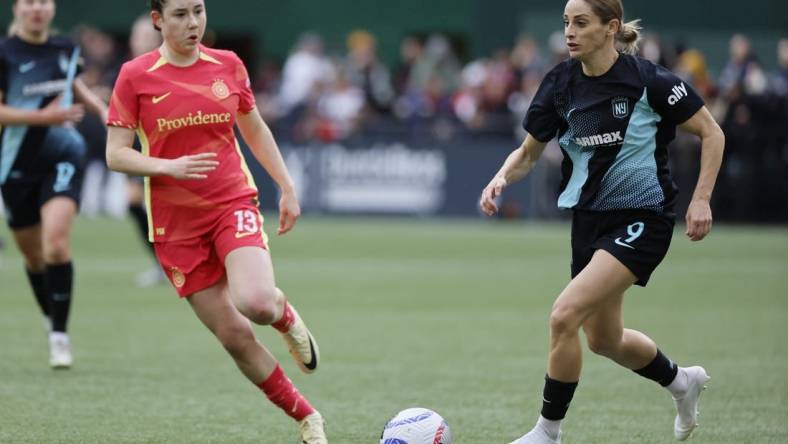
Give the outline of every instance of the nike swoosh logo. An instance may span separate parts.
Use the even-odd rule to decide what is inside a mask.
[[[619,245],[622,246],[635,250],[633,249],[636,249],[632,246],[628,244],[623,242],[620,237],[618,238],[616,238],[614,242]]]
[[[152,99],[153,104],[157,104],[165,99],[171,95],[171,92],[169,92],[165,94],[157,97],[158,96],[154,96]]]
[[[35,61],[30,61],[30,62],[22,64],[19,67],[19,72],[22,73],[26,73],[30,71],[35,67],[36,63]]]
[[[316,355],[311,334],[309,336],[309,342],[311,355],[311,359],[310,362],[304,364],[305,367],[313,372],[316,368],[318,363],[317,362]]]
[[[242,232],[236,232],[235,234],[235,238],[238,239],[252,235],[257,234],[257,232],[246,232],[240,233]]]

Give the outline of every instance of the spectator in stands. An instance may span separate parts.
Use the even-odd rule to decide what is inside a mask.
[[[509,132],[511,127],[508,106],[508,99],[513,87],[516,76],[510,60],[510,53],[505,50],[500,50],[490,59],[480,59],[466,66],[463,70],[461,76],[462,87],[453,97],[454,112],[461,121],[469,128],[478,132],[498,134]]]
[[[408,88],[412,91],[425,91],[430,89],[430,83],[441,84],[440,95],[447,95],[456,90],[459,84],[460,67],[447,36],[439,34],[433,34],[427,40],[424,51],[416,62],[410,76]],[[437,77],[437,81],[432,80]]]
[[[435,34],[429,37],[423,51],[418,56],[409,72],[408,81],[404,94],[398,98],[395,111],[398,116],[405,119],[420,118],[431,118],[441,115],[452,115],[451,97],[457,90],[459,86],[461,68],[454,54],[449,41],[446,37],[440,34]]]
[[[344,71],[347,82],[363,91],[365,101],[369,110],[378,113],[388,113],[394,98],[394,93],[388,68],[378,59],[376,38],[366,30],[357,30],[350,33],[347,38],[348,54],[345,62]]]
[[[283,69],[281,89],[279,93],[278,101],[281,115],[286,115],[300,107],[305,106],[316,90],[325,85],[331,84],[334,80],[336,75],[334,66],[324,53],[322,38],[315,33],[307,33],[301,36],[294,52],[288,57]]]
[[[400,44],[400,60],[399,65],[396,69],[394,76],[394,85],[395,93],[399,96],[403,96],[407,91],[413,69],[416,63],[422,56],[424,49],[423,41],[419,37],[411,35],[404,38]]]
[[[340,70],[335,82],[321,95],[317,102],[317,121],[314,129],[316,138],[325,142],[329,142],[346,138],[354,133],[361,121],[365,103],[365,91],[350,82],[345,71]]]
[[[252,86],[257,103],[258,109],[265,122],[274,123],[278,117],[278,109],[276,101],[276,94],[281,88],[281,66],[278,61],[268,59],[259,63],[255,72],[249,72],[253,75],[252,82]]]
[[[731,39],[729,47],[730,57],[729,61],[722,71],[719,80],[719,86],[722,94],[730,101],[736,101],[742,93],[741,89],[749,72],[757,67],[757,62],[751,50],[750,42],[748,38],[740,34],[736,34]]]
[[[538,43],[531,35],[521,35],[516,41],[515,46],[511,52],[511,64],[519,77],[523,77],[529,73],[534,71],[542,75],[548,67],[539,47]]]
[[[788,97],[788,38],[783,38],[778,41],[777,48],[777,57],[778,65],[777,69],[773,75],[771,81],[771,89],[773,93],[784,100]]]

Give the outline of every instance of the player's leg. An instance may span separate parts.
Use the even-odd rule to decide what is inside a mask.
[[[41,242],[41,223],[39,207],[39,198],[40,186],[36,184],[19,183],[10,180],[1,187],[6,209],[7,222],[16,243],[24,259],[26,274],[34,295],[44,317],[44,324],[47,331],[51,331],[50,310],[50,298],[46,287],[45,266]]]
[[[50,296],[46,284],[46,265],[43,254],[41,240],[41,225],[38,223],[30,227],[12,229],[13,237],[24,259],[26,275],[40,309],[43,315],[45,328],[47,332],[51,331],[50,304]]]
[[[646,378],[653,380],[669,391],[676,403],[678,413],[674,421],[674,434],[677,439],[683,440],[689,437],[692,431],[697,425],[697,407],[700,394],[709,378],[702,367],[681,368],[665,356],[648,336],[639,331],[623,328],[622,304],[623,294],[589,318],[583,325],[591,351],[606,357]]]
[[[267,250],[259,247],[245,246],[233,250],[226,255],[225,261],[231,296],[238,309],[253,322],[262,325],[270,325],[282,333],[291,354],[303,372],[310,373],[315,371],[319,362],[319,348],[311,333],[294,307],[290,304],[282,291],[275,286],[273,268],[270,255]]]
[[[567,381],[578,380],[582,365],[582,356],[579,338],[579,330],[586,320],[613,301],[636,281],[636,277],[605,250],[597,250],[588,265],[566,286],[553,305],[550,317],[550,352],[548,364],[548,375],[557,379]]]
[[[589,263],[565,288],[554,303],[550,318],[550,349],[548,359],[548,368],[543,393],[543,405],[538,423],[532,431],[513,443],[520,444],[547,444],[560,443],[560,425],[566,414],[578,383],[582,365],[582,353],[579,335],[579,330],[587,319],[636,282],[634,275],[607,252],[598,249]]]
[[[66,332],[71,300],[73,277],[73,270],[70,240],[72,225],[77,212],[77,206],[73,199],[66,197],[55,197],[44,204],[41,209],[42,223],[42,248],[44,260],[46,264],[47,284],[52,298],[51,311],[54,332]]]
[[[224,262],[232,301],[242,314],[258,325],[270,325],[282,318],[285,304],[285,298],[283,294],[275,285],[273,268],[270,256],[265,249],[252,246],[244,246],[231,250],[226,256]]]
[[[614,297],[606,304],[588,318],[583,325],[589,348],[594,353],[607,357],[620,365],[633,370],[642,369],[652,362],[657,354],[657,347],[653,340],[641,332],[623,327],[622,309],[624,293]]]
[[[676,401],[678,413],[674,422],[674,434],[680,440],[687,439],[697,424],[697,407],[700,394],[709,378],[702,367],[680,368],[660,352],[650,338],[639,332],[623,328],[620,300],[618,304],[607,307],[596,315],[599,319],[589,319],[586,324],[590,347],[646,378],[653,380],[668,389]],[[604,249],[637,277],[637,285],[645,286],[654,271],[667,253],[673,233],[674,223],[672,219],[652,212],[641,211],[619,213],[608,233],[597,240],[595,244],[599,249]]]
[[[303,441],[308,444],[322,444],[326,443],[323,427],[322,417],[298,391],[283,371],[274,357],[255,337],[248,319],[238,311],[230,297],[230,290],[226,280],[222,280],[218,284],[194,294],[187,299],[198,317],[217,338],[234,360],[241,371],[249,380],[264,392],[268,399],[300,424]]]
[[[229,298],[229,291],[226,280],[222,280],[218,284],[189,296],[187,299],[196,315],[202,322],[217,338],[234,360],[243,374],[252,382],[259,382],[267,378],[274,370],[277,364],[275,359],[256,339],[249,322],[235,307]]]
[[[42,146],[43,152],[49,153],[54,159],[49,167],[48,173],[42,182],[39,192],[39,200],[42,231],[42,248],[46,269],[46,285],[51,299],[50,312],[52,323],[52,333],[50,333],[50,364],[55,368],[69,368],[72,362],[69,340],[66,332],[71,304],[74,272],[71,255],[70,240],[72,224],[78,210],[81,196],[86,147],[83,137],[73,128],[53,127],[48,130]]]
[[[319,363],[319,348],[314,338],[298,313],[275,283],[272,261],[267,248],[267,238],[263,230],[263,219],[257,207],[248,202],[239,202],[233,209],[220,217],[220,225],[214,237],[214,244],[218,257],[222,259],[226,270],[232,299],[240,311],[252,321],[261,325],[270,325],[281,333],[300,369],[306,373],[314,373]]]
[[[70,197],[58,196],[47,201],[41,208],[41,232],[43,257],[46,264],[46,284],[50,299],[50,316],[52,323],[52,331],[50,335],[50,364],[55,368],[67,368],[71,366],[73,360],[71,355],[70,342],[67,333],[67,327],[72,299],[74,269],[71,258],[70,239],[72,224],[77,212],[77,203]]]

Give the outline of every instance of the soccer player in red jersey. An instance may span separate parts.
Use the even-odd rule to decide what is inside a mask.
[[[215,334],[245,376],[267,395],[268,399],[300,423],[301,440],[306,444],[327,444],[322,417],[296,389],[268,350],[256,339],[249,321],[262,325],[271,325],[281,332],[300,368],[309,374],[317,368],[319,356],[317,345],[301,318],[275,284],[273,270],[257,202],[257,191],[233,133],[235,123],[254,155],[281,189],[279,235],[292,230],[300,211],[293,184],[271,132],[257,111],[245,67],[233,52],[210,49],[200,44],[207,22],[204,0],[151,0],[151,16],[155,27],[163,32],[163,46],[123,65],[113,92],[108,120],[107,163],[112,170],[145,176],[151,239],[162,267],[181,297],[186,298],[199,319]],[[135,130],[143,146],[142,153],[131,148]]]

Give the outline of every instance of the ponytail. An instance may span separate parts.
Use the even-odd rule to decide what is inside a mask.
[[[620,29],[616,36],[616,40],[622,44],[624,53],[632,55],[637,54],[641,38],[640,32],[642,28],[640,25],[640,19],[636,19],[622,24]]]

